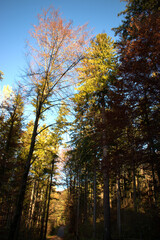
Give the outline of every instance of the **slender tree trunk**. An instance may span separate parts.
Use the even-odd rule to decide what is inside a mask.
[[[133,162],[133,199],[134,211],[137,212],[137,203],[136,200],[137,202],[136,189],[136,185],[135,172],[135,167]]]
[[[46,215],[45,227],[44,232],[44,238],[42,239],[46,240],[47,228],[48,222],[49,212],[50,200],[52,185],[53,172],[54,164],[54,159],[52,162],[52,167],[50,179],[50,183],[48,197],[48,201]]]
[[[145,117],[147,129],[148,140],[149,146],[149,160],[152,170],[153,185],[154,189],[154,198],[155,206],[157,206],[157,184],[155,176],[155,159],[154,159],[156,155],[155,154],[154,145],[152,136],[151,132],[150,121],[148,112],[149,110],[147,106],[147,102],[148,102],[146,91],[147,93],[146,87],[145,89],[145,94],[144,92],[145,96],[144,95],[145,99],[145,107],[144,109],[145,113]]]
[[[79,230],[79,217],[80,203],[80,183],[79,174],[77,174],[78,187],[77,200],[77,206],[76,221],[76,240],[78,240]]]
[[[104,183],[104,240],[109,240],[111,239],[110,232],[110,204],[109,199],[110,201],[109,196],[109,178],[107,172],[104,171],[103,173]]]
[[[154,194],[154,198],[155,206],[157,206],[157,185],[155,175],[154,165],[152,161],[152,176],[153,180]]]
[[[93,188],[94,201],[93,216],[93,238],[96,239],[96,215],[97,201],[96,186],[96,177],[97,179],[96,172],[96,162],[94,159],[94,190]]]
[[[87,222],[88,214],[87,215],[88,211],[87,213],[88,207],[88,176],[89,175],[85,174],[85,190],[84,205],[84,223],[86,223]],[[87,170],[86,171],[87,173]]]
[[[121,203],[120,196],[121,198],[120,187],[120,179],[118,175],[117,180],[117,226],[118,230],[119,238],[121,237]]]
[[[158,161],[157,160],[156,162],[156,167],[158,179],[158,183],[160,187],[160,165]],[[157,157],[156,155],[156,161],[157,159]]]
[[[35,193],[33,206],[31,216],[30,227],[32,231],[32,227],[33,228],[35,224],[36,214],[36,209],[37,203],[39,199],[39,195],[41,190],[39,187],[39,182],[38,180],[36,192]]]
[[[103,144],[103,152],[102,165],[103,171],[104,189],[104,198],[103,202],[104,206],[104,240],[109,240],[111,239],[110,226],[110,206],[109,189],[109,165],[107,157],[107,140],[106,135],[107,137],[106,126],[106,122],[105,109],[105,105],[104,94],[102,97],[102,118],[103,130],[102,134]]]
[[[44,202],[43,211],[41,219],[41,227],[40,236],[40,240],[43,240],[44,227],[44,223],[46,210],[47,197],[48,193],[49,182],[49,178],[48,178],[46,190],[45,198]]]
[[[23,205],[25,194],[27,183],[28,175],[30,167],[32,157],[34,149],[37,132],[38,125],[40,114],[41,109],[41,105],[40,105],[36,115],[35,124],[34,122],[34,127],[32,135],[31,143],[29,152],[25,167],[24,173],[22,179],[20,190],[19,194],[16,208],[12,223],[10,228],[8,240],[16,240],[18,239],[19,229],[20,222],[22,213]]]
[[[38,187],[39,183],[37,185],[37,181],[35,180],[31,196],[30,206],[29,213],[29,217],[28,228],[30,228],[31,227],[32,217],[34,210],[35,203],[38,191]]]

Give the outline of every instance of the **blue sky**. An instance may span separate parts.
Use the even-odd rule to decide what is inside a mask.
[[[36,24],[37,20],[37,14],[41,12],[42,9],[46,9],[51,5],[58,9],[64,18],[68,20],[73,20],[74,25],[82,25],[87,22],[89,23],[89,27],[94,29],[93,33],[96,34],[103,32],[105,32],[112,37],[114,37],[114,33],[110,28],[119,26],[122,18],[117,16],[118,13],[125,9],[125,3],[118,0],[1,0],[0,9],[0,69],[4,74],[4,80],[0,83],[1,85],[0,91],[4,85],[8,84],[12,86],[16,80],[21,80],[20,76],[25,68],[25,51],[26,41],[29,37],[29,31],[32,27],[32,24]]]

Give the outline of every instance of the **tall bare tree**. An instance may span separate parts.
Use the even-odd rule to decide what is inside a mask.
[[[87,30],[86,25],[74,28],[72,22],[68,22],[62,19],[57,11],[52,8],[50,8],[37,17],[39,21],[37,26],[34,26],[31,36],[33,40],[33,44],[29,43],[31,60],[28,74],[31,87],[30,92],[32,97],[31,100],[35,110],[35,118],[30,147],[26,161],[24,173],[22,178],[21,187],[17,203],[17,207],[14,215],[9,234],[9,240],[18,239],[19,226],[22,212],[28,176],[37,135],[38,133],[39,120],[42,119],[44,113],[52,107],[54,107],[63,99],[69,96],[70,91],[68,89],[73,85],[68,81],[72,78],[69,74],[76,64],[81,60],[83,51],[89,35]]]

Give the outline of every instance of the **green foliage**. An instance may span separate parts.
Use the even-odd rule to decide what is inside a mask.
[[[91,102],[92,101],[89,95],[93,96],[95,92],[105,91],[104,90],[104,88],[107,92],[107,85],[109,85],[113,80],[113,71],[115,71],[116,63],[114,43],[111,38],[107,36],[107,34],[103,33],[105,34],[98,34],[91,42],[91,46],[87,50],[87,52],[83,61],[82,60],[81,68],[78,68],[79,77],[80,81],[79,85],[81,85],[76,89],[80,92],[79,93],[75,95],[75,100],[78,101],[78,99],[85,97],[87,98],[89,97]]]

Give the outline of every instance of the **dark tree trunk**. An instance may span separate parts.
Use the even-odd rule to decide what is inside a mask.
[[[76,214],[76,237],[75,235],[76,239],[77,240],[78,240],[79,230],[79,217],[80,213],[79,215],[80,211],[80,180],[79,173],[77,173],[77,178],[78,186],[77,201],[77,207],[76,211],[77,209]]]
[[[85,187],[84,202],[84,223],[88,222],[87,221],[88,215],[88,210],[87,212],[88,208],[88,179],[87,170],[86,168],[85,181]]]
[[[149,149],[149,160],[152,170],[153,185],[154,189],[154,198],[155,206],[157,206],[157,182],[155,176],[155,152],[153,140],[152,131],[151,133],[152,130],[149,117],[149,110],[147,106],[148,99],[147,98],[146,91],[147,93],[146,87],[145,89],[144,95],[145,99],[145,104],[144,111],[146,123],[148,139]]]
[[[53,172],[54,164],[54,159],[52,162],[52,166],[50,178],[50,183],[48,197],[48,201],[46,214],[45,227],[44,231],[44,235],[43,239],[46,240],[47,228],[48,224],[49,210],[50,200],[52,185]]]
[[[40,240],[43,240],[44,226],[45,217],[46,211],[46,207],[48,192],[49,182],[49,178],[48,178],[46,190],[45,199],[44,201],[43,212],[41,220],[41,227],[40,236]]]
[[[96,214],[97,202],[96,187],[96,180],[97,176],[96,175],[96,162],[94,159],[94,190],[93,188],[94,201],[93,216],[93,238],[96,239]]]
[[[28,224],[28,228],[32,227],[31,226],[32,218],[32,216],[34,209],[35,202],[38,194],[38,190],[39,182],[38,184],[36,180],[35,180],[32,192],[30,206],[28,217],[29,219]]]
[[[103,173],[104,183],[104,240],[109,240],[111,239],[110,232],[110,209],[109,188],[109,177],[107,173],[107,172],[104,171]]]
[[[107,140],[106,123],[105,107],[105,103],[104,94],[102,97],[102,119],[103,129],[102,133],[103,149],[102,168],[103,173],[104,189],[103,203],[104,205],[104,240],[109,240],[111,239],[110,226],[110,206],[109,189],[109,165],[107,157]]]
[[[118,175],[117,182],[117,226],[118,230],[119,238],[121,237],[121,203],[120,196],[121,198],[120,187],[120,179]]]

